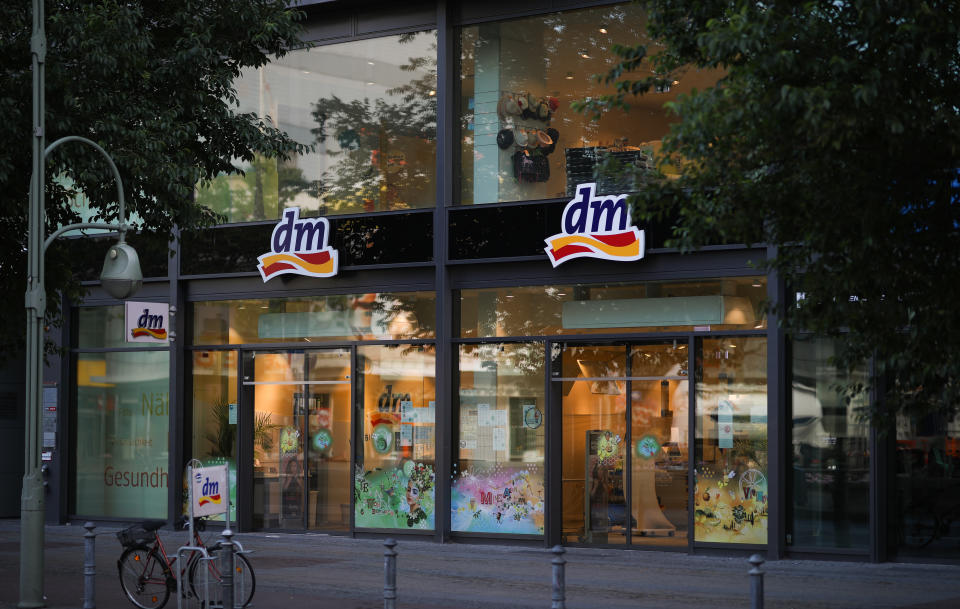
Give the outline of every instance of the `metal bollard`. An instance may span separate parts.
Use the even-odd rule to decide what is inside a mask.
[[[96,534],[92,531],[96,528],[93,522],[88,521],[83,525],[87,532],[84,536],[84,580],[83,609],[95,609],[95,540]]]
[[[384,601],[384,609],[396,609],[397,588],[396,585],[396,559],[397,553],[394,549],[397,544],[391,537],[385,540],[384,545],[387,549],[384,553],[384,566],[385,582],[383,595]]]
[[[222,587],[222,605],[223,609],[232,609],[235,607],[234,600],[234,581],[235,563],[234,546],[231,540],[233,533],[229,528],[225,528],[222,534],[225,541],[221,543],[222,551],[221,559]]]
[[[566,550],[560,545],[556,545],[552,548],[552,552],[555,556],[552,560],[552,600],[551,609],[565,609],[565,568],[566,560],[562,557]]]
[[[755,554],[748,559],[752,567],[749,572],[751,585],[750,584],[751,596],[751,609],[763,609],[764,603],[763,572],[759,567],[765,562],[762,556]]]

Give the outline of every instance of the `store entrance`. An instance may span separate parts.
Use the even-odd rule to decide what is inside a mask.
[[[665,341],[608,345],[565,343],[554,351],[552,376],[555,390],[561,392],[562,432],[562,542],[594,545],[627,545],[686,546],[688,537],[690,456],[688,443],[689,415],[688,344],[684,341]]]
[[[286,351],[251,351],[244,354],[243,398],[246,404],[253,403],[252,440],[252,526],[257,529],[301,529],[345,531],[350,529],[351,475],[351,352],[348,348]]]

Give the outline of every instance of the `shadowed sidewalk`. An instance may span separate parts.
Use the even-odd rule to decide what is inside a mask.
[[[676,552],[571,548],[567,553],[567,607],[571,609],[604,608],[745,608],[750,606],[747,557],[690,556]],[[542,547],[468,544],[441,544],[398,537],[398,608],[451,609],[550,608],[551,554]],[[249,556],[257,576],[253,608],[380,609],[383,605],[383,541],[310,534],[241,533],[236,537],[253,553]],[[960,566],[787,560],[765,563],[766,608],[858,608],[953,609],[960,606]],[[81,608],[83,588],[83,527],[75,526],[47,526],[45,590],[50,608]],[[115,564],[122,550],[114,535],[117,527],[98,527],[96,600],[98,609],[132,609],[120,588]],[[18,598],[19,520],[0,520],[0,607],[15,607]],[[162,538],[171,552],[186,539],[183,532],[164,531]],[[176,608],[173,594],[165,607]]]

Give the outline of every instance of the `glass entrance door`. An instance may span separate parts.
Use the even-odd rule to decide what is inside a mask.
[[[684,342],[667,341],[626,344],[599,345],[565,344],[554,350],[552,369],[554,390],[561,393],[562,542],[602,545],[686,545],[689,508],[689,454],[688,445],[689,411],[688,352]]]
[[[252,522],[255,529],[279,529],[350,530],[351,450],[351,351],[347,349],[319,349],[313,350],[247,352],[244,358],[244,397],[253,399],[253,499]]]

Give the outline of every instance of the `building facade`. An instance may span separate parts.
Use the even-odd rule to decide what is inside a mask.
[[[307,3],[309,49],[297,50],[239,79],[240,111],[258,113],[314,149],[287,161],[259,158],[243,165],[245,176],[225,176],[196,191],[197,200],[224,215],[225,225],[179,237],[169,258],[165,244],[131,238],[145,264],[145,286],[130,302],[114,302],[92,281],[90,298],[72,305],[61,338],[66,353],[47,373],[44,440],[50,472],[50,520],[175,518],[183,511],[185,464],[229,465],[231,511],[241,530],[318,531],[357,535],[392,535],[681,550],[766,551],[770,556],[847,555],[867,560],[960,558],[960,430],[958,421],[903,419],[886,435],[862,423],[834,388],[842,379],[830,363],[830,340],[784,334],[766,303],[792,300],[778,276],[759,271],[768,249],[717,244],[686,255],[665,246],[670,224],[633,226],[624,196],[641,188],[672,119],[663,106],[678,95],[714,84],[720,74],[689,69],[630,109],[594,119],[571,110],[571,103],[606,91],[592,76],[612,64],[611,45],[645,39],[645,15],[633,4],[544,0],[539,2]],[[102,253],[85,238],[81,248],[96,260]]]

